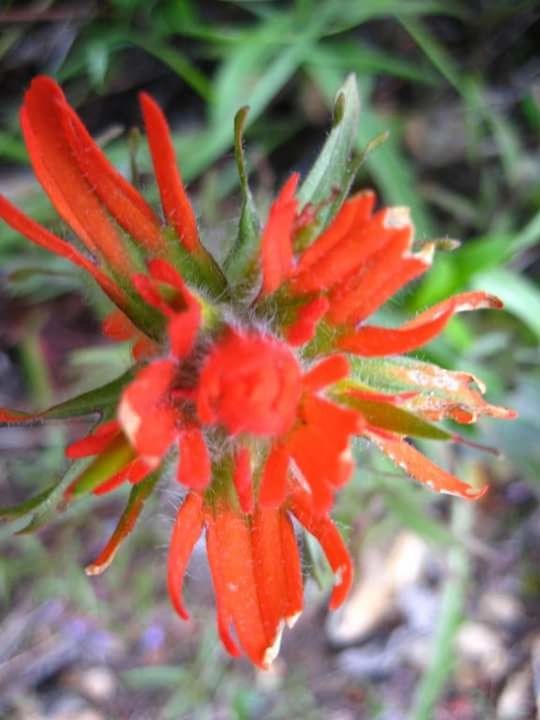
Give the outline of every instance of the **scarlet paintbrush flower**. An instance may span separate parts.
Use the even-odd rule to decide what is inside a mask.
[[[0,410],[0,422],[13,423],[96,412],[108,413],[90,434],[67,447],[67,457],[82,463],[56,488],[30,501],[14,514],[36,509],[55,492],[66,503],[85,493],[105,494],[126,483],[132,486],[129,502],[113,535],[87,573],[102,573],[135,523],[167,457],[176,458],[176,481],[187,491],[173,525],[168,562],[168,586],[173,606],[181,617],[187,617],[182,594],[183,578],[193,547],[204,532],[215,593],[219,632],[226,649],[235,656],[242,650],[263,669],[275,658],[284,624],[293,624],[303,607],[303,580],[294,520],[318,540],[336,579],[329,606],[336,609],[343,601],[352,582],[352,562],[330,515],[334,495],[350,478],[354,467],[350,446],[353,436],[365,436],[408,474],[433,489],[471,499],[481,497],[486,488],[474,488],[431,463],[406,438],[462,439],[432,422],[448,419],[469,424],[482,415],[511,419],[513,412],[484,402],[482,384],[473,376],[398,355],[419,348],[439,334],[457,311],[503,307],[499,299],[482,292],[466,292],[446,300],[396,329],[368,325],[365,320],[406,284],[423,274],[431,265],[434,243],[415,250],[413,225],[405,208],[375,209],[375,195],[368,190],[336,204],[333,191],[323,202],[310,202],[297,174],[290,177],[272,205],[262,233],[258,231],[244,169],[240,135],[235,139],[245,201],[237,240],[222,269],[204,247],[177,167],[164,115],[149,95],[141,94],[141,104],[162,205],[162,218],[108,162],[52,79],[40,77],[31,84],[21,114],[23,131],[35,172],[58,212],[86,248],[84,253],[30,220],[4,198],[0,198],[0,217],[31,240],[87,270],[116,306],[104,322],[104,331],[111,339],[133,341],[134,368],[112,384],[38,414]]]

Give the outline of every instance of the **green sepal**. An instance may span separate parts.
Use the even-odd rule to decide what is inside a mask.
[[[261,234],[261,225],[260,220],[249,185],[243,142],[243,138],[249,107],[245,106],[236,113],[234,123],[234,137],[235,157],[240,183],[240,187],[242,198],[242,204],[237,237],[224,262],[224,268],[228,278],[232,283],[236,283],[250,275],[256,265],[256,258],[259,246]]]
[[[0,425],[5,424],[24,424],[35,423],[47,420],[60,420],[87,415],[94,413],[102,413],[116,405],[123,389],[133,378],[135,372],[131,369],[111,382],[53,406],[43,411],[35,413],[29,413],[21,411],[11,411],[13,418],[8,421],[0,421]]]
[[[44,503],[54,490],[59,482],[55,482],[43,491],[32,497],[22,502],[12,506],[8,506],[0,507],[0,520],[14,520],[24,516],[39,508]]]
[[[361,412],[369,424],[408,437],[416,437],[434,440],[448,440],[452,438],[452,434],[437,426],[422,419],[408,411],[389,403],[361,398],[345,393],[339,393],[340,401],[350,407]]]
[[[178,237],[174,229],[169,227],[163,233],[166,240],[169,259],[179,272],[187,284],[197,288],[205,288],[213,298],[223,298],[228,286],[226,278],[218,264],[209,251],[204,248],[199,252],[190,252],[179,242]]]
[[[91,462],[91,459],[85,458],[71,464],[64,475],[58,482],[51,486],[41,493],[27,501],[28,510],[33,513],[29,522],[22,528],[15,533],[18,535],[29,534],[39,529],[49,522],[54,517],[65,491],[78,475],[86,469]],[[15,519],[14,515],[3,515],[7,519]],[[17,514],[17,517],[21,517],[26,513],[22,512]],[[23,503],[16,507],[22,507]]]
[[[339,197],[344,184],[350,184],[353,180],[349,177],[350,169],[350,160],[357,137],[360,108],[360,104],[356,76],[351,74],[337,93],[334,109],[333,127],[316,161],[299,189],[298,197],[302,205],[310,203],[315,205],[326,202],[333,192],[337,191]],[[328,223],[341,207],[335,201],[329,205],[321,208],[318,218],[322,228]]]
[[[122,513],[112,534],[102,550],[94,562],[88,565],[85,570],[87,575],[96,575],[102,573],[111,563],[120,545],[133,530],[148,498],[154,489],[157,482],[160,476],[158,472],[154,472],[143,480],[132,487],[129,496],[128,501]]]
[[[129,443],[125,436],[121,435],[110,443],[106,450],[94,458],[90,465],[86,468],[74,482],[70,494],[74,497],[78,497],[82,495],[87,494],[112,477],[126,466],[135,456],[135,451]]]

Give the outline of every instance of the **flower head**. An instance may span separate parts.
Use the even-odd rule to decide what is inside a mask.
[[[215,594],[219,634],[226,649],[235,656],[242,649],[255,664],[266,668],[278,652],[283,625],[292,625],[303,608],[303,581],[295,522],[318,540],[336,577],[329,607],[341,605],[352,582],[352,561],[329,513],[337,490],[349,481],[354,468],[351,443],[356,435],[368,439],[409,475],[433,489],[471,499],[479,498],[487,488],[474,488],[427,460],[407,438],[463,439],[434,423],[446,418],[470,424],[483,414],[511,419],[513,412],[484,402],[482,385],[475,377],[398,355],[419,348],[439,334],[456,312],[503,306],[499,299],[482,292],[465,292],[440,303],[395,329],[369,324],[367,319],[406,284],[423,274],[431,265],[434,243],[416,249],[412,222],[406,208],[375,209],[375,194],[366,190],[337,205],[305,201],[298,174],[291,175],[273,203],[262,231],[249,230],[221,268],[204,246],[175,159],[164,115],[149,95],[141,94],[141,105],[162,206],[161,216],[107,161],[53,80],[40,76],[27,91],[21,115],[23,131],[35,172],[58,212],[79,239],[84,252],[35,223],[1,197],[0,217],[29,239],[88,271],[116,306],[104,322],[104,333],[112,339],[133,341],[134,368],[116,382],[37,415],[0,409],[0,422],[31,422],[42,418],[101,412],[103,417],[89,435],[69,445],[66,456],[85,465],[59,488],[64,504],[85,493],[105,494],[126,483],[132,486],[129,502],[113,535],[87,573],[103,572],[135,523],[168,458],[175,462],[175,478],[186,492],[173,525],[168,562],[168,585],[172,603],[181,618],[187,616],[182,594],[183,578],[194,545],[204,533]]]

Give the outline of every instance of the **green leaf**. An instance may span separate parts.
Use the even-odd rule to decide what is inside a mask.
[[[350,158],[356,142],[360,111],[360,104],[356,76],[351,73],[337,94],[334,106],[334,118],[333,127],[315,163],[299,189],[298,198],[302,204],[312,203],[316,204],[326,200],[335,188],[341,189],[347,177]],[[335,213],[338,208],[331,207],[321,209],[320,217],[323,227],[331,218],[331,212]]]
[[[25,424],[48,420],[56,420],[67,419],[104,411],[114,406],[117,402],[122,390],[133,377],[133,371],[131,369],[118,378],[100,387],[55,405],[48,409],[37,413],[29,413],[17,411],[13,411],[13,419],[0,421],[0,425],[4,423],[15,424]]]
[[[227,276],[232,283],[236,282],[245,276],[249,271],[250,266],[257,252],[260,239],[261,226],[258,214],[249,185],[243,146],[243,136],[249,109],[247,106],[240,109],[236,114],[234,123],[235,145],[235,157],[239,175],[242,198],[242,204],[237,239],[226,259],[224,265]]]
[[[118,439],[113,440],[104,452],[94,458],[90,465],[84,470],[76,480],[72,490],[73,497],[76,497],[91,492],[101,484],[115,475],[127,465],[134,457],[134,450],[122,434]]]
[[[13,506],[9,506],[0,507],[0,520],[13,520],[22,517],[39,508],[44,503],[54,490],[58,483],[56,482],[40,493],[24,501]]]
[[[421,419],[412,413],[388,403],[383,403],[350,395],[343,395],[340,399],[349,406],[359,410],[370,424],[381,428],[407,436],[420,437],[435,440],[451,440],[451,434],[439,427]]]
[[[51,520],[56,511],[66,489],[80,473],[85,471],[92,461],[90,458],[85,458],[70,465],[62,478],[53,486],[42,492],[38,503],[38,495],[34,499],[33,507],[29,509],[34,513],[31,519],[24,527],[17,531],[16,535],[28,534],[33,532],[40,528]]]

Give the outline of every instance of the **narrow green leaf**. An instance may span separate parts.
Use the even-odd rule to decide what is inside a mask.
[[[91,463],[81,474],[77,479],[72,491],[73,496],[77,497],[90,492],[124,468],[134,457],[134,450],[122,434],[108,446],[106,451],[95,457]]]
[[[56,482],[40,493],[24,501],[13,506],[9,506],[0,507],[0,520],[13,520],[21,517],[39,508],[47,499],[54,490],[58,483]]]
[[[102,386],[55,405],[46,410],[35,413],[30,413],[19,411],[6,411],[4,418],[0,409],[0,424],[27,424],[39,422],[46,420],[58,420],[81,416],[99,412],[102,413],[116,404],[122,390],[133,377],[133,370],[129,370],[118,378]],[[8,413],[10,417],[6,418]]]
[[[334,117],[333,128],[312,168],[299,189],[298,195],[300,202],[304,204],[311,203],[316,204],[328,199],[335,188],[341,190],[347,176],[349,164],[357,136],[360,110],[360,104],[356,76],[351,73],[337,94],[334,106]],[[333,207],[322,208],[319,218],[323,226],[338,209]]]
[[[249,185],[243,145],[243,136],[249,110],[247,106],[240,109],[235,116],[234,129],[235,158],[239,175],[242,198],[242,204],[237,239],[226,259],[224,265],[227,276],[231,282],[235,283],[246,275],[257,252],[260,239],[261,227],[258,214]]]
[[[86,470],[91,463],[93,459],[85,458],[71,464],[62,478],[52,487],[43,492],[39,503],[36,502],[31,510],[34,514],[30,520],[24,527],[17,531],[17,535],[29,534],[40,528],[51,520],[67,487],[71,484],[76,477]]]
[[[437,440],[448,440],[452,437],[449,432],[418,417],[412,413],[388,403],[383,403],[362,398],[358,398],[353,395],[343,394],[340,398],[342,402],[360,411],[370,424],[402,435]]]

